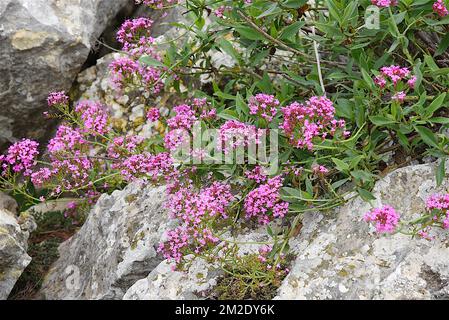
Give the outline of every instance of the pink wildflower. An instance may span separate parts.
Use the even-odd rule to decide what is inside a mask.
[[[416,76],[412,76],[407,82],[407,83],[411,89],[414,89],[416,81],[417,81],[417,77]]]
[[[449,12],[443,0],[437,0],[433,5],[433,11],[435,12],[441,17],[447,16],[449,13]]]
[[[404,101],[406,97],[406,96],[405,92],[401,91],[396,93],[392,96],[392,100],[400,103],[404,102]]]
[[[38,148],[39,144],[36,142],[29,139],[24,139],[14,144],[9,147],[6,155],[1,157],[0,158],[0,163],[5,171],[10,165],[13,172],[17,173],[22,172],[25,176],[29,176],[33,173],[31,169],[35,166],[36,162],[36,158],[39,153]]]
[[[249,171],[246,171],[245,174],[246,178],[254,181],[259,184],[266,181],[267,180],[267,176],[264,172],[263,174],[263,170],[261,166],[256,166],[253,170]]]
[[[282,186],[283,180],[281,176],[277,176],[268,180],[266,184],[261,185],[257,188],[251,191],[246,197],[244,201],[244,206],[246,213],[246,218],[250,219],[254,217],[258,219],[259,223],[263,224],[267,224],[272,220],[276,218],[282,218],[288,213],[289,203],[281,200],[279,192]]]
[[[371,3],[380,7],[386,7],[393,6],[397,5],[397,0],[371,0]]]
[[[258,130],[254,125],[249,125],[239,121],[235,120],[228,120],[220,127],[219,131],[220,139],[222,143],[222,148],[225,153],[229,153],[236,149],[240,147],[247,147],[251,143],[260,144],[260,137],[262,133],[262,130]]]
[[[72,151],[76,148],[78,148],[86,143],[86,141],[83,136],[78,130],[64,124],[63,124],[58,127],[55,137],[50,140],[47,148],[50,154],[54,154],[58,152],[65,151]]]
[[[147,119],[153,122],[154,122],[158,121],[160,117],[160,113],[159,109],[155,108],[150,108],[147,114]]]
[[[279,102],[274,96],[261,93],[249,99],[249,107],[251,115],[258,115],[265,119],[270,123],[277,114],[277,109],[279,105]]]
[[[382,67],[381,70],[382,75],[386,76],[386,77],[390,78],[394,85],[396,86],[398,82],[408,76],[410,73],[409,69],[405,67],[395,66],[396,65],[392,65],[388,67]]]
[[[370,211],[365,214],[364,219],[367,222],[375,222],[376,231],[379,233],[391,233],[395,231],[395,229],[399,222],[399,214],[390,206],[386,205],[380,208],[376,208]]]
[[[82,101],[76,106],[75,111],[79,114],[81,119],[83,122],[83,126],[86,131],[93,135],[101,134],[99,135],[106,134],[108,121],[108,116],[105,109],[101,104],[93,102],[87,101]]]
[[[69,99],[65,92],[61,91],[62,92],[54,92],[50,93],[47,99],[48,106],[51,107],[58,105],[67,105],[69,101]]]
[[[305,105],[295,102],[281,109],[284,117],[284,121],[280,127],[282,128],[289,139],[291,144],[298,148],[305,148],[309,150],[313,150],[313,139],[316,137],[323,139],[329,134],[333,136],[338,128],[344,128],[345,124],[345,120],[335,120],[335,109],[332,102],[325,97],[318,97],[314,96],[309,99]]]

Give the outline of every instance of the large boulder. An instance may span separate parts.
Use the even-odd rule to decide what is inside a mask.
[[[174,264],[164,261],[155,268],[147,277],[136,282],[126,293],[123,299],[128,300],[196,300],[205,296],[209,290],[212,290],[215,286],[221,273],[219,269],[200,258],[195,258],[187,271],[177,271],[173,270]]]
[[[25,136],[36,139],[42,137],[46,131],[45,119],[40,116],[46,105],[45,100],[50,91],[70,89],[72,82],[87,58],[96,39],[121,9],[134,2],[131,0],[1,0],[0,5],[0,59],[2,63],[0,67],[0,148],[7,142]]]
[[[445,230],[437,230],[435,240],[413,239],[409,236],[401,234],[386,236],[377,236],[372,226],[363,221],[363,215],[373,207],[359,198],[355,198],[332,213],[311,213],[304,216],[303,228],[298,242],[294,249],[298,256],[293,265],[291,272],[284,281],[279,291],[277,299],[449,299],[449,233]],[[375,206],[390,204],[401,214],[402,219],[409,220],[419,217],[419,213],[424,212],[426,198],[436,192],[447,192],[449,180],[445,179],[441,186],[437,187],[435,181],[435,166],[429,164],[406,167],[392,172],[376,184],[373,193],[377,200],[371,204]]]
[[[163,259],[156,251],[163,235],[167,229],[175,227],[168,217],[163,207],[165,196],[165,187],[144,186],[139,181],[128,185],[123,191],[116,191],[109,195],[103,195],[91,211],[83,227],[70,239],[61,245],[59,249],[60,257],[51,268],[45,280],[41,291],[43,299],[121,299],[128,288],[138,280],[148,275]]]
[[[31,261],[30,257],[27,253],[27,243],[30,233],[37,227],[31,217],[21,217],[22,223],[19,223],[14,216],[14,214],[4,209],[0,209],[0,300],[5,300],[7,298],[21,274]]]

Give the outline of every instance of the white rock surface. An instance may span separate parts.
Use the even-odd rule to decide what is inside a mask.
[[[40,138],[46,133],[47,123],[43,117],[39,116],[46,107],[46,97],[50,91],[69,90],[76,75],[85,61],[96,39],[121,9],[133,2],[130,0],[1,0],[0,8],[0,76],[0,150],[6,142],[25,136],[32,138]]]
[[[36,226],[31,218],[27,217],[21,217],[23,223],[21,224],[17,221],[12,213],[4,209],[0,209],[0,300],[5,300],[7,298],[21,274],[31,261],[31,259],[27,253],[27,244],[29,233],[33,231]]]
[[[209,264],[202,259],[198,258],[193,260],[192,264],[187,272],[173,271],[172,269],[173,265],[165,261],[160,264],[145,278],[136,282],[127,292],[123,299],[126,300],[196,300],[200,298],[217,284],[217,280],[221,273],[217,268]]]
[[[398,234],[387,236],[379,236],[374,233],[374,228],[363,221],[363,214],[371,209],[371,205],[358,197],[331,213],[307,214],[304,219],[304,225],[295,250],[298,255],[291,272],[281,286],[277,299],[449,299],[449,239],[447,230],[439,230],[436,239],[430,242],[422,239],[411,239],[408,235]],[[447,192],[449,182],[447,178],[440,187],[436,187],[434,165],[426,164],[407,167],[396,170],[377,183],[373,193],[377,200],[373,202],[374,206],[389,204],[401,213],[402,219],[409,220],[418,217],[418,213],[424,212],[425,202],[428,196],[436,192]]]
[[[17,213],[18,207],[17,203],[13,198],[6,194],[2,192],[0,192],[0,210],[2,209],[6,209],[6,210],[14,215],[18,214]]]
[[[145,186],[138,182],[134,182],[121,191],[114,191],[111,196],[103,195],[90,213],[83,227],[70,239],[61,245],[59,249],[60,257],[54,264],[44,282],[41,292],[44,299],[121,299],[128,288],[138,280],[146,276],[163,260],[161,256],[157,254],[156,249],[164,232],[169,228],[175,227],[168,217],[163,209],[165,187],[159,187]]]

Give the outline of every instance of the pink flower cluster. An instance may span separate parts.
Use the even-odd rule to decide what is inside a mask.
[[[315,165],[312,166],[312,170],[314,174],[319,175],[327,175],[325,174],[329,173],[329,169],[328,169],[324,166],[315,164]]]
[[[409,89],[414,89],[417,80],[417,76],[411,75],[410,71],[407,67],[403,67],[392,65],[388,67],[383,67],[379,70],[382,72],[378,76],[374,77],[374,82],[378,87],[382,89],[386,88],[387,84],[389,79],[392,83],[395,91],[401,89],[399,85],[403,80],[407,80],[406,83]],[[394,93],[391,98],[392,100],[400,103],[404,102],[406,96],[406,92],[402,90]]]
[[[228,10],[230,10],[233,8],[229,6],[225,6],[223,5],[221,6],[217,9],[214,12],[215,15],[219,18],[223,18],[224,16],[224,12]]]
[[[289,139],[291,144],[298,148],[305,148],[309,150],[313,150],[313,140],[316,136],[324,140],[329,134],[334,135],[339,128],[342,129],[345,127],[345,120],[335,120],[335,109],[332,102],[325,97],[318,97],[314,96],[309,99],[305,105],[295,102],[281,109],[283,114],[284,120],[280,127],[282,128]],[[344,136],[349,135],[349,132],[345,131],[343,133]]]
[[[443,228],[448,229],[449,227],[449,194],[445,194],[443,195],[439,194],[435,194],[430,197],[427,200],[426,204],[426,208],[430,211],[434,210],[438,210],[443,214],[443,218],[444,218],[442,222],[443,226]],[[436,221],[440,220],[439,219],[438,215],[434,217],[435,222]]]
[[[158,108],[150,108],[148,112],[147,113],[147,119],[153,122],[155,122],[159,120],[160,116],[160,112]]]
[[[386,7],[393,6],[397,5],[397,0],[371,0],[371,3],[380,7]]]
[[[272,95],[261,93],[249,99],[249,107],[251,115],[258,115],[269,122],[271,122],[276,115],[278,110],[279,105],[279,101]]]
[[[122,136],[114,138],[112,143],[108,146],[107,153],[110,158],[117,159],[123,156],[127,157],[129,153],[136,152],[137,148],[144,142],[144,138],[140,136],[133,135],[129,135],[125,137]]]
[[[141,47],[145,47],[153,44],[154,38],[150,36],[150,31],[153,21],[147,18],[139,18],[131,20],[126,20],[122,25],[117,33],[117,40],[122,46],[124,51],[131,52]]]
[[[153,181],[157,181],[159,177],[164,177],[173,169],[173,161],[169,153],[160,153],[156,155],[146,152],[132,155],[126,158],[121,162],[113,165],[113,169],[118,169],[125,180],[132,181],[138,178],[144,178],[149,176]]]
[[[217,110],[214,108],[209,108],[209,103],[208,103],[206,98],[194,98],[192,102],[192,106],[193,106],[197,115],[202,119],[207,119],[211,120],[216,118]]]
[[[237,120],[228,120],[219,128],[219,132],[220,138],[222,145],[222,150],[227,154],[240,147],[247,147],[251,143],[260,144],[260,138],[262,134],[262,130],[258,129],[253,125],[246,124]]]
[[[178,0],[136,0],[135,2],[138,4],[143,4],[149,6],[153,8],[160,9],[164,8],[165,6],[169,6],[174,5],[178,3]]]
[[[128,86],[143,86],[151,89],[154,94],[160,93],[164,85],[159,80],[161,76],[161,70],[148,66],[143,66],[138,62],[128,57],[122,57],[115,60],[110,64],[109,68],[111,72],[111,82],[118,90],[122,90]]]
[[[433,5],[433,11],[436,12],[439,16],[443,17],[448,15],[449,13],[449,12],[443,0],[437,0]]]
[[[376,231],[379,233],[390,233],[394,232],[399,222],[400,216],[395,210],[395,209],[388,205],[386,205],[380,208],[376,208],[370,211],[365,214],[364,219],[367,222],[375,222]]]
[[[273,249],[272,246],[267,245],[263,245],[263,246],[259,248],[259,254],[258,259],[263,263],[267,262],[267,257],[272,250]]]
[[[62,92],[54,92],[50,93],[47,99],[48,106],[51,107],[58,105],[67,105],[69,101],[69,99],[65,92],[61,91]]]
[[[263,224],[267,224],[275,218],[282,218],[288,213],[289,203],[281,200],[280,195],[280,189],[282,188],[283,180],[282,176],[277,176],[268,180],[266,184],[261,185],[257,188],[251,191],[246,197],[244,201],[244,206],[247,219],[257,218],[259,223]]]
[[[180,263],[184,254],[183,250],[191,245],[195,253],[199,253],[205,247],[209,244],[215,244],[220,240],[214,236],[207,223],[211,218],[227,219],[226,209],[235,199],[232,193],[229,185],[219,182],[214,182],[212,185],[203,189],[198,192],[193,191],[191,187],[183,187],[173,194],[170,197],[167,207],[172,218],[177,218],[181,221],[182,225],[175,229],[168,232],[166,242],[160,244],[158,251],[163,253],[166,259],[173,260],[178,264]]]
[[[60,176],[59,181],[59,185],[55,187],[54,194],[58,194],[65,190],[69,191],[74,189],[91,185],[90,179],[90,175],[94,166],[94,162],[82,152],[78,150],[72,150],[70,154],[72,157],[52,157],[51,166],[50,168],[42,168],[32,176],[34,184],[41,185],[52,177]]]
[[[55,137],[50,140],[47,148],[50,154],[54,155],[59,152],[66,151],[72,152],[75,149],[79,149],[81,145],[87,144],[87,142],[82,134],[78,129],[74,129],[66,124],[63,124],[58,127]]]
[[[267,181],[267,175],[263,172],[263,168],[260,166],[256,166],[253,170],[245,172],[245,176],[246,178],[254,181],[259,184],[263,182]]]
[[[75,112],[78,113],[83,123],[83,129],[88,133],[94,135],[101,135],[105,134],[108,129],[107,127],[108,123],[108,116],[105,107],[98,103],[89,101],[85,101],[78,103],[75,109]]]
[[[16,143],[15,143],[8,148],[6,155],[0,155],[0,163],[1,167],[5,173],[10,166],[12,171],[16,173],[23,173],[24,176],[29,176],[33,173],[31,169],[36,165],[36,158],[39,154],[38,148],[39,144],[35,141],[28,139],[24,139]]]
[[[377,80],[382,88],[382,81],[381,83],[382,78],[386,77],[390,79],[393,83],[395,87],[396,86],[398,82],[402,80],[407,77],[410,73],[410,71],[407,67],[403,67],[392,65],[388,67],[382,67],[381,70],[381,74],[379,78],[376,78],[376,82]]]
[[[184,105],[179,105],[174,108],[175,115],[171,118],[167,120],[167,125],[169,129],[167,133],[164,138],[165,146],[166,150],[174,151],[185,141],[190,137],[189,132],[192,128],[194,123],[198,120],[194,109],[190,105],[182,104]]]

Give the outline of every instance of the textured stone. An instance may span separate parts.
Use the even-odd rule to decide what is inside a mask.
[[[59,249],[60,257],[53,265],[44,282],[41,292],[44,299],[121,299],[129,287],[136,281],[146,276],[163,260],[161,256],[157,254],[156,249],[165,231],[174,226],[163,209],[165,187],[159,187],[145,186],[138,182],[134,182],[121,191],[116,191],[109,195],[103,195],[91,211],[83,227],[70,239],[62,244]]]
[[[204,294],[215,286],[218,278],[221,273],[217,268],[209,264],[202,259],[196,257],[193,261],[188,271],[184,272],[172,270],[173,265],[165,261],[160,264],[145,278],[136,282],[127,292],[123,299],[128,300],[197,300]]]
[[[6,210],[14,215],[18,214],[17,213],[18,207],[17,203],[13,198],[2,192],[0,192],[0,210],[2,209],[6,209]]]
[[[438,230],[434,242],[421,239],[413,239],[409,236],[401,234],[378,236],[374,231],[374,227],[363,221],[363,214],[371,209],[371,205],[357,197],[331,213],[311,213],[305,215],[301,235],[293,249],[298,255],[290,273],[279,290],[278,299],[436,299],[449,298],[449,244],[447,230]],[[376,207],[387,203],[400,212],[402,219],[410,220],[418,217],[420,212],[424,212],[426,198],[436,192],[446,192],[449,186],[449,180],[445,180],[441,186],[436,187],[435,178],[435,164],[426,164],[401,168],[389,174],[376,184],[373,193],[377,200],[371,204]]]
[[[37,227],[31,217],[21,217],[21,224],[15,219],[12,213],[0,208],[0,300],[6,299],[25,268],[27,267],[31,260],[26,251],[29,234]]]
[[[9,141],[25,136],[35,139],[40,138],[46,133],[46,122],[44,117],[39,116],[46,107],[45,99],[51,90],[69,90],[76,75],[87,58],[95,40],[121,9],[130,4],[129,0],[3,0],[0,3],[0,58],[1,62],[0,71],[0,149]]]

